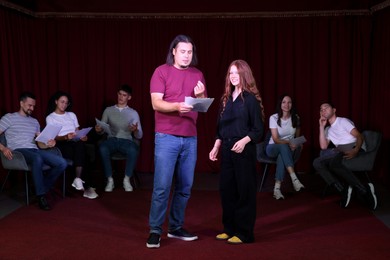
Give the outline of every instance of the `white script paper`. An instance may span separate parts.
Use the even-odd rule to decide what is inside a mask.
[[[62,127],[63,126],[58,125],[48,124],[43,130],[35,139],[35,141],[37,141],[47,144],[49,140],[55,139],[55,138],[59,133]]]
[[[214,99],[215,98],[199,98],[185,97],[185,104],[193,106],[193,107],[192,111],[203,112],[207,112],[207,111]]]
[[[300,145],[306,142],[306,138],[304,136],[300,136],[296,138],[290,140],[290,144],[295,145]]]
[[[110,136],[111,134],[111,132],[109,124],[106,123],[95,118],[97,125],[99,125],[104,131],[106,133]]]
[[[356,143],[348,143],[350,144],[345,144],[339,145],[336,147],[336,151],[337,150],[341,152],[346,152],[351,150],[355,147]]]
[[[76,131],[75,134],[77,135],[72,139],[75,141],[76,141],[84,137],[89,133],[92,128],[93,127],[87,127],[89,128],[84,128]]]

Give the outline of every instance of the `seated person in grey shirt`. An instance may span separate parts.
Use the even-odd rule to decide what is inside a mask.
[[[130,178],[132,175],[135,167],[139,152],[139,140],[142,138],[143,134],[139,116],[136,110],[129,107],[128,104],[132,97],[132,88],[124,83],[119,89],[117,93],[117,104],[106,108],[103,113],[101,121],[109,125],[109,129],[108,138],[99,145],[99,151],[101,156],[104,172],[107,179],[107,183],[105,189],[106,192],[111,192],[114,188],[114,181],[112,176],[111,155],[116,152],[119,152],[127,156],[126,162],[125,173],[123,181],[123,187],[125,191],[130,192],[134,190],[130,182]],[[95,129],[98,134],[103,134],[105,131],[98,123],[95,127]]]

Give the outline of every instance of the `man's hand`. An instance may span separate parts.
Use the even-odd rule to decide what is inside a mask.
[[[101,126],[99,125],[95,125],[95,130],[97,133],[101,133],[103,130]]]
[[[178,112],[181,113],[187,113],[191,111],[193,107],[193,106],[187,104],[183,102],[179,102],[181,103],[178,103]]]
[[[134,123],[136,124],[130,124],[129,123],[128,128],[130,132],[134,132],[138,131],[138,123]]]
[[[47,145],[46,143],[47,147],[51,148],[55,146],[56,145],[56,141],[54,139],[50,139],[47,143]]]
[[[12,155],[12,150],[8,149],[10,148],[4,147],[3,148],[1,151],[5,157],[9,160],[12,160],[13,156]]]
[[[205,92],[205,88],[204,84],[200,81],[198,81],[197,84],[194,89],[194,93],[197,98],[203,98],[205,97],[204,92]]]
[[[319,124],[321,127],[325,127],[327,123],[327,119],[325,117],[321,116],[320,115]]]
[[[354,149],[344,152],[344,156],[342,156],[346,159],[351,159],[355,157],[356,157],[357,153],[358,155],[359,150],[356,151],[356,149]]]

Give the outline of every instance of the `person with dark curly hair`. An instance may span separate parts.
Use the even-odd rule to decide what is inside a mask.
[[[46,121],[46,124],[60,125],[62,127],[59,133],[56,137],[56,145],[61,151],[63,157],[72,160],[75,171],[75,177],[71,185],[77,190],[84,191],[83,196],[90,199],[94,199],[98,197],[98,195],[93,187],[80,178],[88,174],[85,173],[86,163],[86,148],[85,144],[88,138],[86,135],[80,138],[76,138],[76,132],[80,126],[76,114],[70,111],[72,104],[72,98],[68,93],[61,91],[57,91],[50,99],[48,105]],[[83,187],[85,182],[87,188]]]
[[[284,94],[279,97],[276,108],[276,113],[270,116],[269,121],[270,134],[268,143],[266,147],[266,154],[271,158],[276,158],[276,166],[275,183],[273,197],[278,200],[284,199],[284,195],[281,192],[281,184],[284,179],[286,168],[292,181],[295,191],[300,191],[304,186],[299,180],[294,169],[294,157],[301,152],[302,144],[297,145],[291,142],[292,139],[300,136],[300,118],[296,111],[295,103],[294,103],[289,95]]]

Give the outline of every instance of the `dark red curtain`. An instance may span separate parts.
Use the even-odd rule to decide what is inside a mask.
[[[388,145],[390,134],[383,109],[385,102],[389,100],[390,44],[390,29],[389,8],[375,12],[371,15],[363,14],[330,14],[293,15],[281,17],[237,18],[172,19],[96,18],[35,18],[1,6],[0,11],[0,78],[1,90],[0,109],[1,115],[18,109],[18,94],[23,90],[32,90],[38,97],[35,114],[43,127],[48,97],[59,89],[68,91],[74,99],[73,109],[83,127],[94,125],[94,118],[100,118],[104,107],[116,103],[116,88],[124,82],[133,86],[134,92],[130,105],[140,112],[144,133],[137,170],[145,172],[153,172],[154,114],[150,103],[149,82],[154,69],[165,61],[170,41],[178,34],[188,34],[193,38],[198,48],[199,66],[205,75],[209,96],[217,99],[206,114],[200,114],[198,123],[199,141],[197,172],[218,172],[220,164],[208,161],[208,154],[213,144],[219,99],[222,93],[227,67],[233,59],[245,59],[251,65],[262,95],[267,117],[273,113],[278,95],[286,92],[293,96],[303,123],[302,132],[308,140],[297,166],[297,171],[312,172],[312,161],[319,154],[318,137],[319,106],[322,101],[331,100],[336,104],[338,115],[352,118],[359,130],[370,129],[382,131],[384,138],[377,173],[379,177],[386,177],[390,167],[384,158]]]

